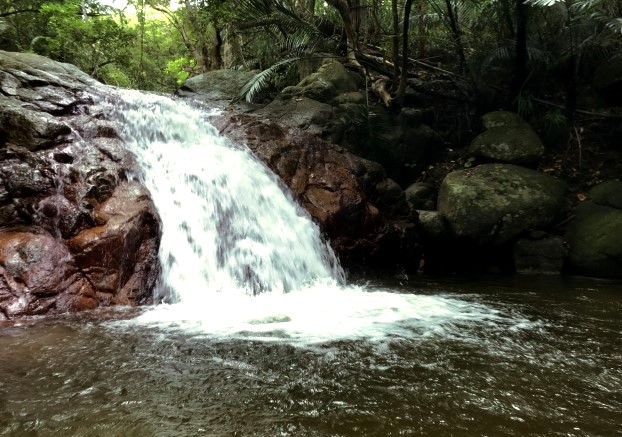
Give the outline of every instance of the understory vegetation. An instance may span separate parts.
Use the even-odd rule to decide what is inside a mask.
[[[455,131],[468,132],[473,117],[491,109],[513,109],[546,129],[563,131],[563,141],[580,151],[582,129],[596,119],[620,119],[614,108],[622,101],[622,61],[622,0],[204,0],[0,0],[0,49],[31,52],[73,64],[106,84],[153,91],[172,92],[189,77],[222,68],[253,70],[258,72],[242,91],[247,101],[298,82],[304,73],[304,59],[337,57],[365,78],[371,98],[397,113],[406,104],[409,89],[431,98],[444,107]]]

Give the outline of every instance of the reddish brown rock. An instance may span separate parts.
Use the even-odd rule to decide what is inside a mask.
[[[70,253],[64,244],[48,235],[25,232],[1,232],[0,237],[0,310],[7,319],[19,316],[53,312],[78,311],[97,307],[98,303],[92,286],[79,272]]]
[[[121,304],[144,304],[150,300],[151,292],[158,275],[157,262],[159,227],[158,217],[146,189],[136,182],[123,182],[116,189],[110,198],[96,208],[95,216],[102,225],[86,229],[68,241],[68,246],[82,272],[98,292],[98,296],[108,303]]]
[[[127,175],[136,173],[134,159],[118,138],[115,125],[106,119],[106,110],[94,103],[89,94],[106,92],[95,87],[97,83],[71,66],[54,62],[37,55],[0,52],[0,88],[5,94],[0,100],[0,320],[28,315],[86,310],[103,305],[149,303],[159,270],[158,251],[160,236],[159,218],[147,191],[136,182],[128,182]]]
[[[377,188],[386,178],[384,170],[377,164],[351,154],[343,148],[324,141],[317,136],[293,127],[288,127],[248,114],[235,114],[229,113],[215,118],[211,121],[221,132],[236,143],[245,144],[280,177],[301,204],[318,224],[344,264],[349,268],[363,267],[370,270],[379,267],[397,267],[416,268],[419,262],[419,251],[418,240],[408,206],[402,196],[393,205],[382,205],[392,213],[389,217],[380,212],[377,206],[382,197]]]

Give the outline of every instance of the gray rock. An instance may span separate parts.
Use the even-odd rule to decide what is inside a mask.
[[[66,141],[71,129],[62,121],[44,112],[42,112],[30,104],[24,103],[6,98],[0,98],[0,142],[13,144],[31,151],[39,150]]]
[[[513,164],[524,165],[532,164],[539,160],[543,155],[544,151],[544,147],[540,139],[530,126],[524,125],[501,126],[493,127],[485,131],[473,139],[466,151],[468,155],[489,160]]]
[[[530,229],[544,229],[557,221],[562,217],[566,204],[564,196],[566,188],[565,183],[543,173],[509,164],[486,164],[471,169],[452,172],[442,182],[439,193],[437,205],[438,210],[447,220],[450,227],[456,236],[469,239],[479,244],[499,244],[507,241]]]
[[[419,225],[423,239],[432,244],[447,241],[451,239],[451,233],[447,225],[445,218],[437,211],[427,211],[418,211]]]
[[[411,209],[418,210],[426,210],[430,211],[436,209],[436,198],[437,194],[432,185],[424,182],[416,182],[407,187],[405,191],[406,199]]]
[[[214,102],[228,102],[240,96],[240,92],[242,88],[248,81],[254,77],[255,73],[246,71],[224,69],[211,71],[188,79],[176,93],[183,97],[199,97],[203,100]]]
[[[522,118],[519,114],[513,112],[507,111],[495,111],[486,114],[482,116],[482,122],[485,129],[489,129],[497,127],[522,127],[529,126]]]
[[[304,89],[311,86],[317,82],[323,82],[330,83],[334,88],[336,93],[345,93],[357,91],[359,86],[359,76],[354,73],[349,72],[340,62],[334,59],[326,59],[317,71],[304,78],[298,85]]]
[[[333,108],[328,104],[324,103],[305,97],[297,97],[290,100],[276,100],[255,112],[257,116],[264,117],[270,119],[277,119],[285,125],[307,130],[308,132],[321,135],[333,114]]]

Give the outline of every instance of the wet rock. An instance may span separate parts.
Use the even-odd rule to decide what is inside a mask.
[[[392,263],[394,268],[398,265],[418,265],[420,251],[413,223],[402,218],[409,213],[402,190],[395,182],[388,181],[383,168],[379,164],[355,156],[338,146],[326,142],[314,135],[296,128],[286,127],[267,120],[246,114],[218,116],[212,121],[219,130],[235,142],[244,143],[280,177],[296,198],[318,224],[346,267],[366,265],[368,269]],[[387,211],[381,212],[377,203],[382,197],[390,204],[401,204],[400,214],[391,216]]]
[[[7,317],[12,318],[23,315],[41,314],[51,312],[76,311],[95,308],[98,304],[93,287],[80,275],[66,246],[60,241],[48,235],[25,232],[0,232],[0,297],[0,309]]]
[[[75,259],[77,265],[97,291],[110,294],[112,303],[121,304],[142,304],[148,302],[158,274],[157,261],[159,227],[158,216],[145,188],[135,182],[124,182],[117,187],[111,197],[95,209],[96,221],[103,224],[84,230],[67,242],[69,248]]]
[[[159,220],[148,193],[135,182],[127,182],[128,176],[137,173],[134,159],[119,140],[115,125],[108,120],[105,110],[99,107],[88,94],[106,93],[94,80],[70,65],[57,63],[37,55],[0,52],[0,88],[4,95],[0,100],[0,314],[5,318],[54,312],[76,311],[112,304],[137,304],[149,302],[159,267],[157,256],[160,235]]]
[[[9,143],[18,145],[32,151],[38,150],[49,147],[62,142],[67,141],[67,136],[71,131],[70,127],[63,122],[48,114],[35,109],[33,106],[5,98],[0,98],[0,145],[5,145]]]
[[[544,229],[560,220],[564,212],[566,204],[564,196],[566,188],[564,183],[548,175],[532,170],[508,164],[485,164],[471,169],[456,171],[448,174],[441,184],[437,203],[439,212],[445,217],[455,236],[468,239],[479,244],[499,244],[507,241],[530,229]]]

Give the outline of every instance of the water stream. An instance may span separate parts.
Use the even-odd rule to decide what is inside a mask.
[[[122,126],[122,135],[143,169],[136,175],[149,187],[163,221],[162,276],[155,295],[160,304],[148,309],[118,309],[52,318],[30,319],[0,326],[0,436],[263,436],[529,436],[616,436],[622,428],[622,285],[617,282],[539,278],[434,281],[415,277],[370,282],[362,278],[346,280],[343,270],[318,230],[275,177],[247,149],[224,140],[208,123],[208,115],[180,101],[128,92],[118,101],[101,102]]]

